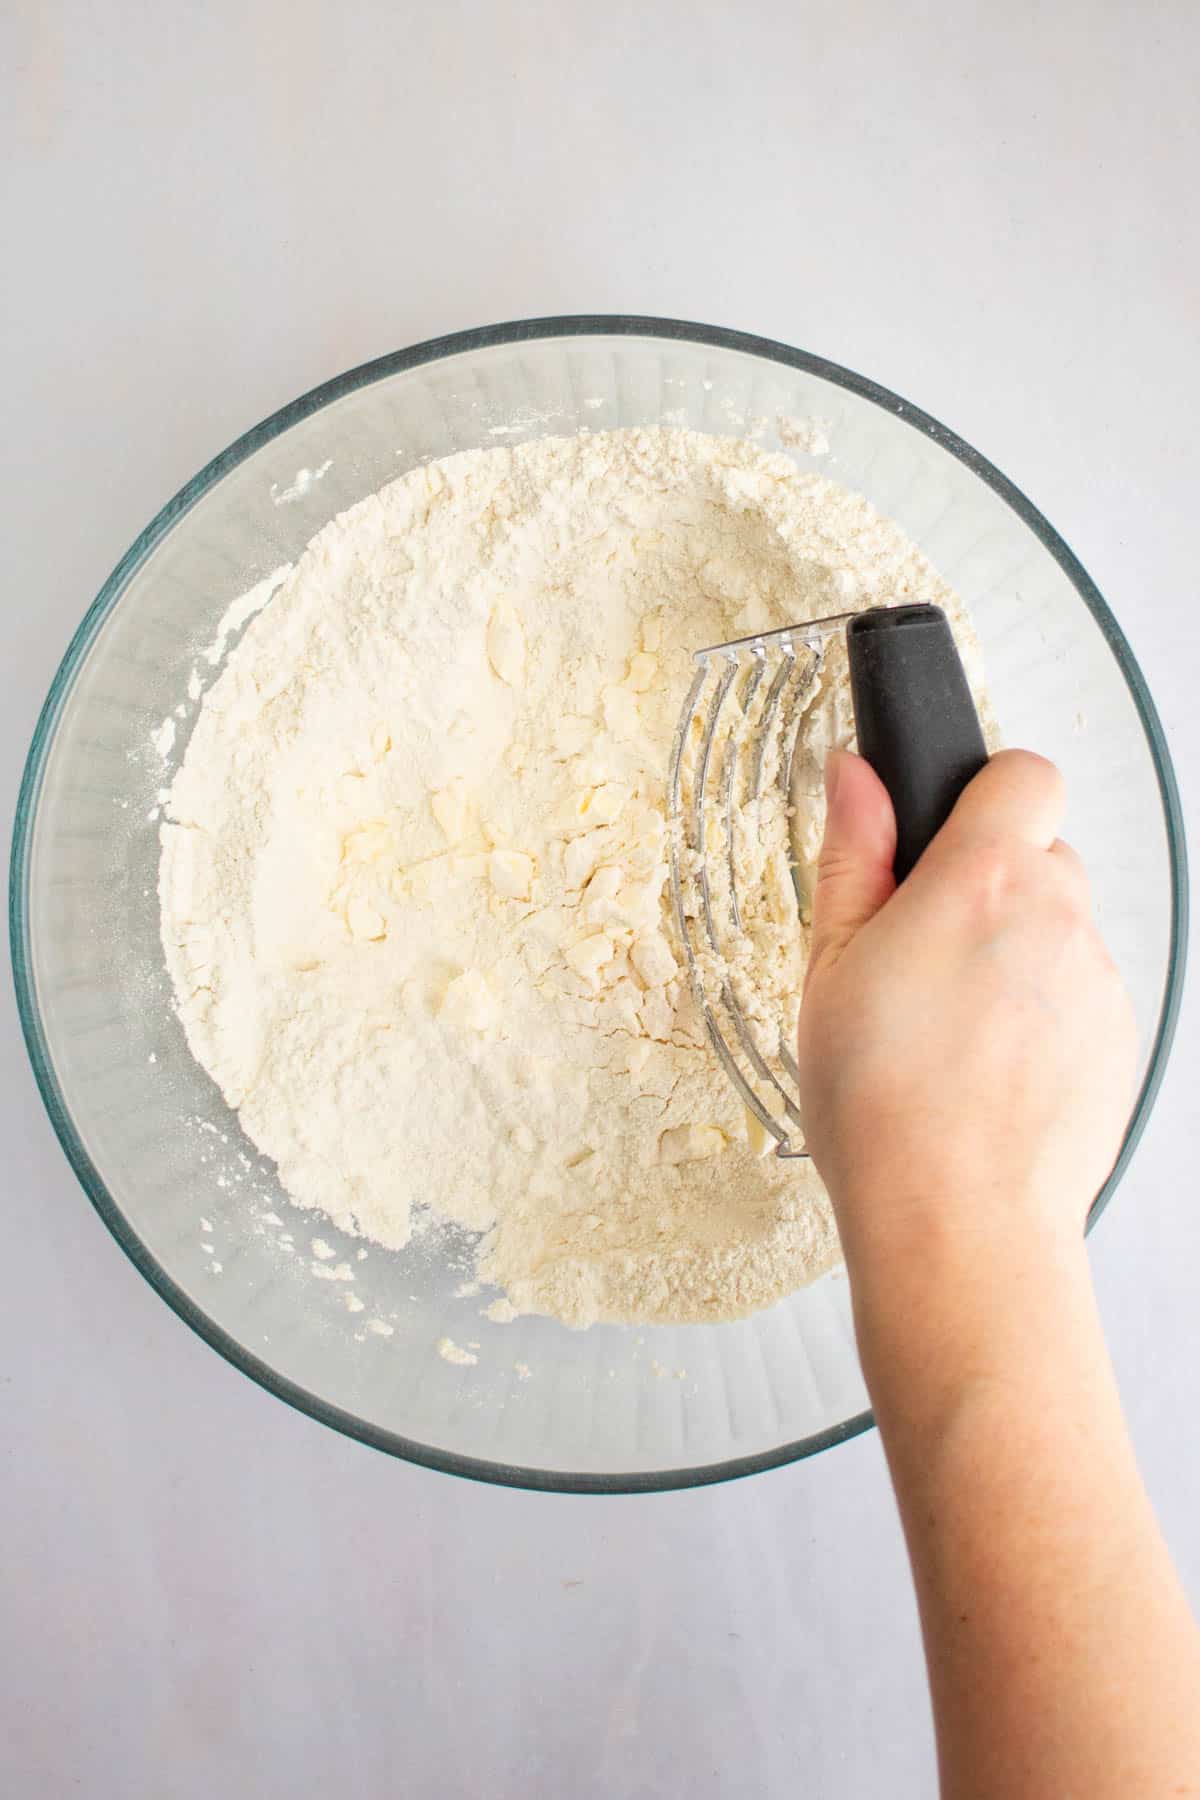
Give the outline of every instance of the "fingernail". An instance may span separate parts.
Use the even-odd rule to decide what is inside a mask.
[[[827,759],[824,772],[826,806],[831,808],[834,803],[844,758],[840,752],[835,751],[830,753]]]

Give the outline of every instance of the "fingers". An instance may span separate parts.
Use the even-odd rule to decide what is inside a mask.
[[[1056,839],[1050,849],[1050,854],[1054,859],[1066,888],[1084,907],[1090,909],[1091,899],[1090,883],[1084,864],[1076,851],[1061,839]]]
[[[836,959],[848,943],[876,913],[895,889],[892,871],[896,837],[894,815],[886,790],[867,763],[850,753],[835,753],[826,764],[827,819],[813,902],[813,927],[809,974]],[[1031,752],[1014,750],[997,753],[964,790],[939,838],[947,844],[990,843],[1011,839],[1052,853],[1066,887],[1085,903],[1089,900],[1087,878],[1077,854],[1057,837],[1066,806],[1063,780],[1055,765]]]
[[[869,921],[894,891],[893,865],[896,843],[896,827],[891,801],[880,779],[864,760],[848,751],[831,754],[826,766],[827,817],[813,900],[813,920],[809,972],[835,960],[853,936]]]
[[[943,831],[958,841],[1012,837],[1047,851],[1056,841],[1065,810],[1065,792],[1062,776],[1053,764],[1030,751],[1008,750],[995,754],[962,793]]]

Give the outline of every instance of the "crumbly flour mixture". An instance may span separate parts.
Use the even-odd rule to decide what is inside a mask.
[[[673,430],[637,430],[463,453],[412,472],[329,523],[294,565],[251,597],[261,606],[206,697],[166,807],[160,877],[163,945],[189,1043],[295,1201],[380,1244],[400,1249],[430,1210],[479,1232],[479,1276],[504,1291],[493,1316],[532,1310],[569,1322],[725,1320],[761,1308],[825,1270],[839,1255],[829,1204],[810,1164],[778,1161],[765,1150],[706,1044],[682,968],[670,907],[663,792],[671,739],[696,645],[853,607],[928,597],[961,616],[953,597],[913,545],[865,501],[744,441]],[[767,930],[775,999],[794,1010],[804,966],[803,930],[785,894]],[[809,718],[817,747],[852,738],[843,648],[833,645]],[[799,834],[810,850],[822,831],[816,788]]]

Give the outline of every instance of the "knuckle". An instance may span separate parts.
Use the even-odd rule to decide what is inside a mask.
[[[998,752],[991,763],[1027,786],[1040,797],[1050,800],[1060,799],[1065,793],[1064,777],[1056,764],[1035,752],[1023,749],[1009,749]]]
[[[1052,851],[1052,866],[1056,872],[1063,890],[1073,895],[1078,903],[1085,908],[1090,908],[1091,884],[1086,868],[1078,854],[1061,840],[1057,840]]]
[[[1045,897],[1042,908],[1044,919],[1065,944],[1077,944],[1080,949],[1090,953],[1094,950],[1096,936],[1086,909],[1081,904],[1077,894],[1060,887],[1057,891]]]
[[[961,852],[956,871],[958,886],[972,908],[990,913],[1005,910],[1013,903],[1020,884],[1020,861],[1009,844],[996,841],[972,844]]]
[[[820,883],[834,884],[846,879],[856,869],[856,861],[850,853],[835,844],[826,843],[822,846],[817,862],[817,878]]]
[[[954,860],[954,877],[957,889],[972,911],[990,922],[1020,914],[1027,919],[1038,919],[1041,928],[1065,939],[1094,934],[1089,883],[1077,859],[1064,863],[1018,840],[998,839],[964,845]]]
[[[1065,799],[1066,790],[1064,777],[1057,765],[1036,753],[1026,752],[1029,759],[1029,775],[1031,782],[1035,782],[1040,792],[1046,799],[1057,802]]]

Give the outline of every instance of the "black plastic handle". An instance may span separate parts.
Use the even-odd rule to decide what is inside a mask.
[[[849,668],[859,750],[887,787],[896,813],[898,838],[894,869],[897,881],[903,880],[946,819],[961,791],[988,759],[983,735],[948,620],[942,609],[928,603],[867,610],[853,617],[846,628]]]

